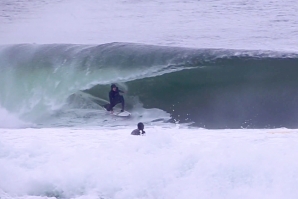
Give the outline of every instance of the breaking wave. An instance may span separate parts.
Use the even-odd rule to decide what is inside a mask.
[[[298,110],[298,93],[297,89],[298,83],[298,53],[263,51],[220,49],[197,49],[148,45],[128,43],[109,43],[101,45],[50,44],[46,45],[25,44],[0,46],[0,106],[23,121],[30,122],[40,125],[94,125],[125,124],[141,120],[149,122],[155,121],[189,123],[195,126],[207,128],[275,128],[280,127],[297,128]],[[99,106],[106,102],[111,83],[117,83],[120,88],[127,91],[125,97],[127,104],[127,109],[133,113],[133,118],[124,120],[115,120]],[[2,113],[0,120],[6,116]]]

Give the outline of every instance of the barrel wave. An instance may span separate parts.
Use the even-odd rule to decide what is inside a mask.
[[[128,110],[132,112],[135,118],[130,119],[134,122],[138,120],[187,123],[194,126],[206,128],[276,128],[281,127],[298,128],[298,57],[298,53],[266,51],[222,49],[197,49],[128,43],[109,43],[100,45],[49,44],[45,45],[27,44],[10,45],[0,46],[0,102],[1,108],[23,120],[44,126],[49,125],[77,125],[90,123],[99,125],[114,124],[119,121],[106,119],[111,117],[100,107],[108,98],[108,93],[111,83],[117,83],[122,89],[127,91],[125,97]],[[120,121],[124,124],[130,120]]]

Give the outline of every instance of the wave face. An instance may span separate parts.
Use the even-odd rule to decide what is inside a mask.
[[[145,120],[151,121],[163,119],[170,122],[191,123],[195,126],[207,128],[275,128],[279,127],[298,128],[298,78],[298,53],[263,51],[216,49],[196,49],[125,43],[111,43],[101,45],[79,45],[59,44],[39,45],[29,44],[0,46],[0,103],[1,107],[25,121],[43,124],[69,125],[73,120],[77,124],[87,124],[91,121],[107,121],[107,114],[98,106],[108,99],[109,88],[111,83],[117,83],[121,89],[128,91],[125,97],[127,104],[127,109],[137,116],[134,121]]]

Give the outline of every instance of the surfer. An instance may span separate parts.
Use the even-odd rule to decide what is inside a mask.
[[[145,125],[141,122],[137,124],[137,126],[138,128],[132,131],[131,134],[132,135],[145,135],[144,126]]]
[[[122,112],[124,112],[124,97],[119,93],[124,93],[123,91],[119,90],[117,86],[114,84],[111,85],[111,91],[110,89],[109,96],[110,104],[108,108],[107,109],[107,110],[112,112],[113,111],[113,107],[119,103],[123,104],[122,105],[121,113]]]

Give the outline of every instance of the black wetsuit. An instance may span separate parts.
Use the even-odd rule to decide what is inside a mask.
[[[110,106],[108,111],[112,111],[114,106],[119,103],[123,104],[122,105],[122,110],[124,110],[124,97],[118,93],[125,93],[117,88],[119,87],[116,87],[116,91],[115,92],[112,88],[111,91],[109,93]]]
[[[144,130],[136,129],[132,131],[131,134],[132,135],[145,135],[145,131]]]

